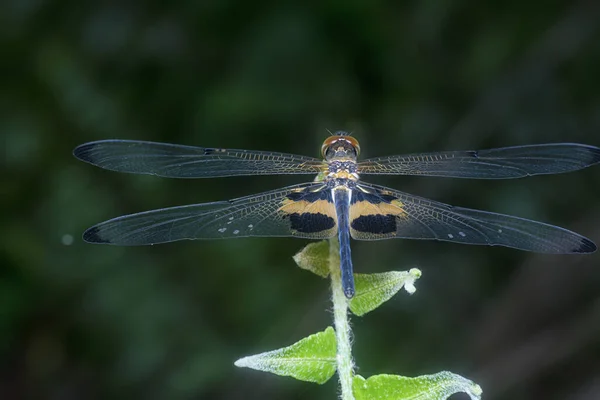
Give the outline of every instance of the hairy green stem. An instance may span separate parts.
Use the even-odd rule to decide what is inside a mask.
[[[341,388],[341,400],[355,400],[352,391],[353,363],[351,351],[350,335],[351,331],[348,316],[348,300],[343,291],[340,267],[339,244],[337,237],[329,240],[329,266],[331,282],[334,321],[337,343],[337,370]]]

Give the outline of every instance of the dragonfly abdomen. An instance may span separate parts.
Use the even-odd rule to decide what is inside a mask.
[[[345,186],[339,186],[331,190],[333,197],[337,216],[338,228],[338,235],[340,250],[340,263],[342,286],[344,293],[347,298],[352,298],[355,293],[355,289],[353,275],[353,270],[351,257],[350,238],[349,213],[352,190]]]

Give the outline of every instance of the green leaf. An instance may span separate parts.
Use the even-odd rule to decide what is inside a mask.
[[[408,271],[393,271],[384,273],[372,274],[354,274],[355,280],[356,294],[350,301],[349,307],[355,315],[361,316],[375,309],[395,295],[403,286],[409,294],[415,293],[416,289],[414,285],[415,280],[421,277],[421,271],[415,268]]]
[[[374,399],[381,400],[443,400],[456,393],[463,392],[469,395],[472,400],[478,400],[481,398],[482,390],[479,385],[465,378],[450,372],[445,371],[432,375],[426,375],[414,378],[383,374],[374,376],[366,379],[357,374],[353,379],[353,391],[356,400],[370,400]]]
[[[300,268],[305,269],[325,278],[329,275],[329,267],[328,263],[329,251],[329,242],[325,240],[318,242],[309,244],[293,257],[294,260]]]
[[[242,358],[234,363],[239,367],[246,367],[283,376],[289,376],[299,380],[323,384],[333,376],[336,370],[336,342],[335,333],[333,327],[329,327],[324,331],[311,335],[288,347]]]

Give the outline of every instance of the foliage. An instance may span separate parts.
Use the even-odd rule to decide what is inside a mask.
[[[368,275],[355,273],[356,285],[356,296],[348,301],[342,294],[337,241],[333,240],[310,244],[294,256],[294,260],[302,268],[321,276],[329,275],[332,282],[332,298],[334,305],[334,320],[337,332],[330,326],[323,332],[311,335],[288,347],[243,358],[234,363],[239,367],[247,367],[310,382],[325,383],[337,371],[340,379],[342,400],[408,400],[412,399],[433,400],[445,400],[454,393],[465,392],[474,400],[479,400],[482,392],[478,385],[458,375],[447,372],[413,378],[394,375],[377,375],[366,379],[359,375],[354,375],[352,369],[342,369],[344,359],[349,359],[352,366],[348,335],[340,335],[340,331],[351,331],[346,320],[347,307],[359,316],[373,310],[391,298],[404,286],[408,293],[413,294],[416,289],[413,282],[421,276],[420,270],[414,268],[407,272],[392,272]],[[345,387],[344,379],[352,380],[351,386]],[[341,305],[342,313],[335,312]]]

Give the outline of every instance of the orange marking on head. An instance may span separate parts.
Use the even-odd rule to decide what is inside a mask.
[[[334,146],[338,143],[343,141],[351,145],[356,151],[357,157],[360,153],[360,147],[359,143],[355,138],[351,136],[341,135],[336,135],[328,137],[324,142],[321,149],[321,153],[323,157],[325,157],[325,153],[327,149]]]

